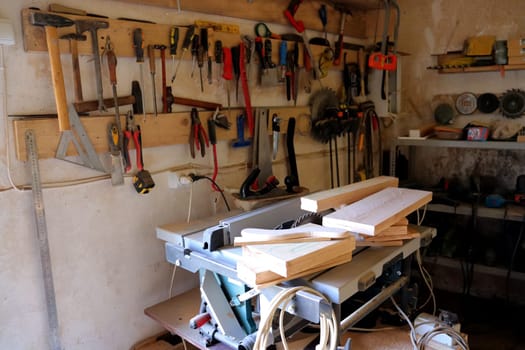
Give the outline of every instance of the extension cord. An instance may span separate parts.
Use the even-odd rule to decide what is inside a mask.
[[[429,332],[430,332],[439,327],[444,323],[437,318],[437,317],[427,313],[420,313],[414,321],[414,325],[416,332],[416,336],[418,340],[424,335]],[[437,349],[456,349],[455,345],[454,347],[455,342],[449,335],[445,334],[438,334],[432,338],[432,343],[438,343],[433,346]],[[459,333],[461,327],[460,323],[455,323],[452,327],[455,331]],[[445,346],[446,347],[439,347],[439,343]]]

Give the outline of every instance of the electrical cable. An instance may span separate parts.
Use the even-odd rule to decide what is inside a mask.
[[[411,329],[410,334],[410,339],[414,350],[424,350],[433,338],[439,335],[447,335],[455,341],[455,346],[457,346],[463,350],[469,350],[469,346],[465,339],[461,335],[461,334],[444,322],[423,322],[414,326],[407,315],[403,311],[396,302],[394,298],[390,297],[391,301],[399,313],[407,323]],[[418,339],[417,336],[416,329],[423,325],[429,325],[427,324],[439,325],[439,326],[425,333]]]
[[[224,194],[224,190],[211,178],[207,176],[203,175],[189,174],[189,175],[193,182],[195,182],[202,179],[206,179],[212,183],[218,190],[222,197],[226,207],[228,211],[232,211],[227,200]]]
[[[25,190],[16,186],[13,180],[11,173],[10,144],[9,125],[8,119],[7,98],[7,92],[6,73],[5,66],[4,45],[0,45],[0,61],[1,59],[0,69],[2,72],[2,110],[5,122],[5,131],[5,140],[6,162],[6,167],[8,180],[11,186],[11,188],[19,192],[23,192]]]
[[[168,299],[171,299],[172,295],[172,291],[174,282],[175,275],[177,267],[178,266],[174,264],[171,277],[169,291],[168,295]]]
[[[253,349],[256,350],[263,350],[267,349],[269,337],[271,333],[273,319],[276,312],[279,307],[281,308],[279,319],[279,327],[282,344],[284,350],[289,350],[286,340],[286,336],[284,330],[284,315],[288,305],[293,299],[298,292],[307,292],[320,297],[330,306],[330,303],[323,294],[309,287],[299,286],[300,287],[287,288],[282,290],[273,298],[268,307],[268,312],[264,314],[259,324],[259,328]],[[320,341],[316,349],[324,349],[333,350],[337,349],[338,333],[338,321],[332,308],[330,319],[324,314],[320,314]]]
[[[187,223],[189,223],[191,219],[192,204],[193,192],[193,181],[190,185],[190,192],[188,208],[187,221]]]
[[[437,307],[435,295],[433,291],[433,283],[430,275],[423,266],[421,254],[419,248],[416,253],[416,260],[418,264],[419,269],[425,284],[429,290],[429,296],[425,302],[418,308],[420,310],[424,308],[428,303],[431,299],[433,302],[433,310],[432,315],[435,315]]]

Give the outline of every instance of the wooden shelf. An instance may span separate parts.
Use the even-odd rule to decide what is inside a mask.
[[[509,205],[505,214],[505,208],[488,208],[482,205],[480,205],[478,209],[478,217],[485,218],[515,221],[522,222],[525,217],[525,207],[514,205]],[[462,215],[472,215],[472,206],[467,203],[461,203],[456,207],[448,205],[431,203],[427,205],[427,210],[435,212]]]
[[[500,72],[520,70],[525,70],[525,64],[520,65],[503,65],[481,66],[477,66],[458,68],[448,68],[438,69],[439,74],[462,73],[468,73],[491,72]]]

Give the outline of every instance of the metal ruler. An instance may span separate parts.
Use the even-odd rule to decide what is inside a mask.
[[[59,328],[55,292],[52,273],[50,252],[48,240],[48,235],[40,176],[36,138],[33,130],[27,130],[25,134],[26,149],[31,169],[33,199],[39,247],[45,292],[49,331],[49,342],[51,350],[62,350],[59,333]]]

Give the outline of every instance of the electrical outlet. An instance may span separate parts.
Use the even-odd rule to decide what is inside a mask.
[[[4,46],[14,45],[15,41],[13,25],[10,20],[4,19],[0,19],[0,45],[6,45]]]
[[[187,172],[169,172],[168,175],[168,187],[173,189],[178,188],[185,187],[191,184],[192,180],[191,179],[186,173]]]

